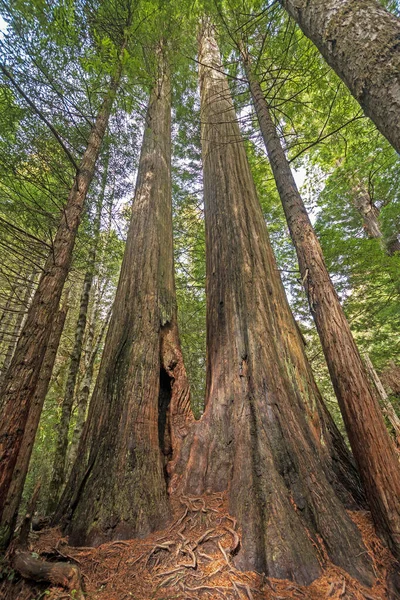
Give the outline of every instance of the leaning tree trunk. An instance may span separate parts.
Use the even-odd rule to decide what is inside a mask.
[[[69,271],[76,236],[89,186],[93,177],[96,164],[121,76],[122,64],[120,59],[116,74],[112,79],[108,92],[104,99],[90,134],[88,142],[66,204],[52,247],[30,307],[12,361],[0,393],[4,401],[0,418],[0,519],[21,446],[40,371],[64,284]],[[8,543],[10,532],[6,530],[0,530],[0,548]]]
[[[400,35],[400,20],[384,8],[378,0],[279,0],[299,25],[305,35],[315,43],[327,62],[344,82],[365,112],[397,151],[400,152],[400,47],[398,42]]]
[[[318,539],[322,539],[331,560],[365,583],[372,582],[371,566],[359,533],[327,478],[319,456],[321,447],[300,397],[290,377],[279,340],[285,324],[276,301],[281,283],[271,251],[268,235],[241,137],[226,77],[222,71],[219,53],[211,27],[205,24],[200,37],[200,81],[207,266],[207,405],[202,419],[193,426],[186,439],[176,469],[175,485],[181,485],[185,491],[194,494],[228,489],[230,510],[238,520],[242,530],[242,548],[235,562],[240,568],[265,572],[272,577],[293,579],[307,585],[321,574],[320,553]]]
[[[66,512],[72,513],[69,529],[70,543],[96,545],[108,539],[119,539],[145,535],[165,524],[170,515],[167,493],[166,473],[191,419],[189,390],[178,337],[173,262],[171,183],[171,91],[163,47],[158,48],[159,71],[149,102],[130,227],[117,291],[99,372],[78,457],[61,504],[63,506],[72,489],[74,495]],[[77,479],[77,469],[82,471]]]
[[[319,336],[351,445],[367,495],[372,515],[378,531],[396,554],[400,557],[400,469],[394,447],[387,431],[377,399],[352,336],[350,328],[324,262],[322,250],[306,211],[259,83],[252,73],[247,53],[243,51],[244,64],[261,130],[292,239],[296,249],[302,279]]]
[[[5,501],[2,519],[2,527],[8,530],[12,534],[14,530],[25,482],[39,421],[51,378],[54,364],[68,309],[66,302],[56,316],[54,324],[40,372],[35,394],[33,401],[30,408],[28,420],[28,425],[25,430],[18,458],[14,469],[13,478]]]

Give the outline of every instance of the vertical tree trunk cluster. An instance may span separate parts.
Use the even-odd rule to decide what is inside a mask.
[[[305,35],[313,41],[327,62],[344,82],[365,112],[397,151],[400,152],[400,49],[398,41],[400,34],[400,20],[384,8],[378,0],[279,0],[299,25]]]
[[[0,346],[4,357],[1,362],[0,379],[0,389],[4,381],[5,376],[10,365],[27,312],[31,301],[35,280],[35,273],[27,273],[26,278],[23,278],[23,283],[16,283],[9,296],[3,310],[0,320]],[[0,405],[3,403],[0,398]]]
[[[351,445],[367,495],[372,514],[378,530],[395,553],[400,557],[400,469],[396,454],[385,425],[377,399],[352,336],[349,326],[325,265],[321,247],[308,216],[294,179],[259,83],[252,73],[248,55],[242,52],[253,101],[290,232],[297,254],[301,276],[318,332]]]
[[[77,416],[75,425],[72,436],[68,457],[68,470],[70,471],[75,462],[78,452],[79,444],[86,418],[94,372],[95,363],[97,358],[106,332],[110,321],[111,313],[111,308],[108,312],[103,322],[102,326],[95,340],[95,325],[99,316],[100,302],[100,298],[97,298],[96,306],[93,309],[91,320],[89,326],[85,349],[84,364],[84,372],[77,396]]]
[[[122,71],[122,64],[120,59],[116,73],[112,78],[108,92],[105,97],[89,136],[88,142],[66,204],[61,216],[61,221],[54,239],[52,249],[46,262],[17,344],[12,361],[6,375],[1,391],[3,402],[0,422],[0,547],[6,545],[11,533],[2,523],[2,512],[20,450],[39,376],[64,284],[70,268],[72,253],[87,193],[94,174],[95,167],[107,126],[115,96],[118,89]]]
[[[72,351],[61,412],[61,417],[58,426],[58,432],[53,464],[52,476],[48,494],[47,514],[52,514],[57,506],[62,488],[65,482],[67,467],[67,455],[70,424],[75,396],[75,389],[80,365],[87,320],[87,315],[89,307],[90,295],[95,274],[97,252],[99,241],[101,218],[107,181],[108,163],[108,155],[107,153],[99,198],[97,202],[93,231],[93,236],[89,252],[87,270],[84,277],[80,301],[78,318],[75,333],[74,347]],[[79,414],[78,418],[83,416]]]
[[[183,446],[176,472],[183,490],[195,494],[228,489],[230,510],[237,517],[242,529],[242,549],[235,561],[240,568],[262,571],[273,577],[290,578],[306,585],[321,574],[317,537],[322,538],[331,560],[365,583],[373,581],[371,567],[359,532],[351,521],[328,478],[321,456],[321,445],[308,411],[290,375],[291,367],[279,341],[285,328],[293,327],[281,307],[281,284],[271,250],[267,232],[240,133],[227,81],[222,69],[217,45],[211,25],[206,21],[201,29],[199,53],[207,265],[207,404],[202,420],[193,426]]]
[[[66,511],[70,519],[69,530],[71,543],[96,544],[109,539],[119,539],[146,534],[165,524],[170,515],[167,493],[167,472],[191,421],[189,390],[178,337],[173,262],[171,180],[171,95],[165,43],[157,48],[158,74],[149,101],[130,227],[116,296],[99,372],[76,462],[56,516],[56,520]]]
[[[82,350],[88,310],[90,293],[93,279],[93,270],[88,270],[85,275],[81,294],[78,319],[75,331],[75,336],[74,345],[71,356],[64,397],[61,409],[61,416],[57,431],[56,446],[54,456],[52,476],[49,487],[47,509],[47,513],[50,514],[54,511],[57,505],[61,489],[65,479],[66,461],[68,445],[68,440],[69,428],[73,406],[75,390]]]

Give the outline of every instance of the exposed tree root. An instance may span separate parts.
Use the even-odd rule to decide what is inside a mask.
[[[286,580],[270,579],[258,573],[238,571],[233,564],[233,558],[240,550],[240,534],[235,520],[227,512],[226,496],[215,494],[199,498],[182,497],[173,499],[176,518],[170,527],[140,540],[119,540],[101,545],[97,548],[70,548],[54,528],[30,535],[31,547],[41,556],[74,560],[80,566],[88,600],[168,600],[222,599],[229,600],[283,600],[287,599],[310,600],[396,600],[397,573],[395,561],[376,536],[368,512],[350,514],[361,530],[368,551],[372,556],[377,577],[376,585],[371,589],[365,588],[343,571],[328,562],[324,563],[324,575],[307,588]],[[0,586],[0,598],[7,600],[30,600],[39,596],[46,588],[34,588],[26,583],[12,584],[8,582]],[[66,584],[54,577],[47,599],[78,598],[60,587]],[[78,569],[70,563],[43,563],[52,569],[61,564],[66,570]]]

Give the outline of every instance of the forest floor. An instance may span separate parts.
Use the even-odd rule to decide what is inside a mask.
[[[310,586],[302,587],[290,581],[269,578],[254,572],[241,572],[234,568],[234,556],[240,548],[240,532],[235,521],[227,511],[226,494],[214,494],[199,498],[182,497],[174,499],[175,520],[170,526],[143,539],[108,542],[96,548],[72,548],[57,529],[48,529],[30,536],[30,551],[46,560],[69,561],[79,566],[82,576],[83,587],[87,600],[186,600],[190,599],[265,600],[297,599],[302,600],[381,600],[392,597],[386,587],[387,574],[393,569],[394,559],[376,535],[368,512],[349,513],[360,529],[367,549],[373,561],[377,579],[374,588],[365,588],[347,574],[324,559],[324,574]],[[58,600],[78,597],[77,593],[49,584],[36,584],[17,577],[12,581],[0,582],[0,598],[6,600]]]

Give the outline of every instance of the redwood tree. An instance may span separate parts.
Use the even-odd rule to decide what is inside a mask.
[[[189,389],[178,336],[173,261],[171,182],[171,95],[165,43],[157,48],[158,74],[149,101],[132,214],[119,282],[99,372],[77,458],[56,518],[67,512],[70,522],[68,529],[71,543],[96,545],[106,540],[142,536],[162,526],[170,516],[166,481],[167,471],[191,420]]]
[[[301,277],[320,338],[322,346],[351,445],[369,501],[369,505],[378,531],[396,554],[400,557],[400,467],[394,447],[386,428],[377,398],[351,333],[350,328],[326,267],[322,250],[309,218],[296,184],[259,82],[252,72],[248,53],[243,48],[242,55],[249,84],[261,131],[298,259]]]
[[[363,109],[396,150],[400,153],[400,47],[398,42],[400,35],[400,20],[384,8],[378,0],[279,0],[299,25],[305,35],[315,43],[327,62],[344,82]]]
[[[318,546],[318,536],[322,539],[331,560],[365,583],[372,583],[372,571],[359,531],[350,519],[327,476],[321,455],[321,446],[308,411],[291,374],[294,366],[281,351],[286,342],[279,342],[292,328],[292,322],[282,304],[281,283],[241,137],[227,81],[222,71],[218,49],[211,26],[205,21],[200,37],[200,81],[207,266],[207,401],[205,413],[200,422],[194,424],[183,445],[172,484],[194,494],[229,489],[229,510],[237,517],[242,530],[242,548],[236,559],[237,565],[244,569],[262,571],[273,577],[290,578],[306,585],[321,574]]]
[[[30,307],[0,393],[3,399],[2,411],[0,415],[0,523],[6,498],[20,450],[29,415],[46,349],[64,285],[71,263],[74,245],[87,193],[94,174],[96,164],[122,73],[122,57],[126,41],[124,40],[118,59],[117,65],[89,136],[87,146],[79,165],[74,182],[61,215],[61,220],[42,274]],[[2,527],[0,531],[0,547],[6,545],[12,532]]]

